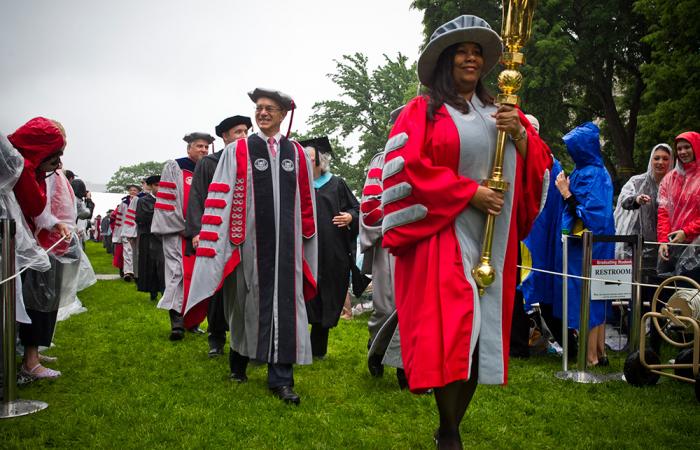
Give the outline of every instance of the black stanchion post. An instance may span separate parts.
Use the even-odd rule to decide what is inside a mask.
[[[15,221],[11,219],[0,219],[0,237],[2,241],[2,262],[1,279],[6,280],[2,285],[2,301],[3,337],[2,341],[3,351],[3,375],[4,391],[3,399],[0,405],[0,418],[10,418],[30,414],[44,409],[49,405],[43,402],[28,400],[17,400],[16,383],[17,379],[15,338],[16,332],[16,312],[15,308],[16,296],[16,279],[10,279],[15,273]]]
[[[635,283],[632,287],[632,295],[630,309],[628,349],[630,353],[639,349],[641,328],[641,313],[642,309],[641,288],[639,284],[642,280],[642,271],[643,251],[644,241],[642,235],[638,234],[636,237],[636,241],[633,245],[633,256],[632,279],[633,283]]]
[[[582,272],[580,306],[577,362],[578,370],[582,372],[586,370],[589,327],[591,288],[591,280],[590,282],[592,263],[592,232],[585,231],[582,236]]]

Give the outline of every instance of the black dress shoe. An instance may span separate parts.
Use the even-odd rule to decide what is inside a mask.
[[[224,355],[224,351],[222,347],[216,346],[211,346],[208,355],[211,358],[213,358]]]
[[[404,369],[399,368],[398,367],[396,371],[397,381],[399,386],[401,390],[407,389],[408,388],[408,384]]]
[[[449,430],[447,431],[442,431],[438,428],[435,432],[433,436],[434,442],[437,449],[463,449],[461,438],[458,431]]]
[[[293,390],[291,386],[279,386],[281,387],[271,388],[272,393],[286,403],[298,405],[300,402],[300,398]]]
[[[244,374],[236,373],[237,372],[232,372],[229,377],[229,380],[232,381],[239,383],[244,383],[248,381],[248,377]]]
[[[604,367],[608,367],[610,364],[608,359],[607,356],[603,356],[599,358],[598,357],[598,362],[597,366]]]
[[[368,369],[372,377],[383,377],[384,367],[382,363],[383,357],[385,355],[374,354],[368,358]]]
[[[170,334],[169,336],[169,340],[174,341],[178,341],[183,339],[184,337],[184,330],[180,329],[173,329]]]

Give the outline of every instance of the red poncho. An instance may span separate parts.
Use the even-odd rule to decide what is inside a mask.
[[[46,183],[42,174],[37,173],[40,164],[49,157],[63,149],[66,143],[62,132],[54,122],[41,116],[29,121],[7,137],[10,142],[24,158],[24,168],[14,188],[16,198],[28,223],[33,227],[33,218],[41,214],[47,204],[46,189]]]
[[[700,172],[699,168],[700,152],[700,134],[696,132],[686,132],[677,136],[675,141],[684,140],[690,143],[694,151],[695,159],[691,162],[683,164],[676,156],[676,167],[664,177],[659,186],[658,203],[658,242],[669,242],[668,234],[682,229],[686,235],[686,242],[691,242],[700,235]]]

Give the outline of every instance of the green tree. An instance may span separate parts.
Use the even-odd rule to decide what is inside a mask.
[[[368,69],[368,58],[359,52],[352,55],[343,55],[336,63],[336,72],[327,75],[341,91],[338,99],[317,102],[313,106],[313,113],[309,120],[311,128],[310,136],[330,135],[334,144],[334,172],[343,177],[354,192],[359,192],[364,182],[365,169],[371,157],[383,148],[390,130],[388,122],[389,114],[392,110],[406,103],[415,93],[418,85],[414,64],[410,64],[407,57],[399,53],[394,60],[384,54],[384,63],[373,70]],[[352,149],[339,143],[349,138],[358,138],[360,148]]]
[[[647,84],[643,97],[645,109],[639,120],[640,128],[638,138],[640,167],[646,165],[649,152],[654,145],[660,142],[672,142],[673,138],[681,132],[691,130],[698,130],[700,122],[700,43],[700,21],[698,21],[698,2],[694,0],[638,0],[635,4],[635,9],[645,16],[649,24],[647,35],[642,40],[652,48],[651,60],[640,68]]]
[[[149,161],[129,166],[122,166],[115,172],[109,181],[106,186],[107,192],[116,193],[122,193],[126,192],[126,185],[131,184],[141,185],[141,181],[151,175],[160,174],[164,166],[164,162]]]
[[[624,180],[634,172],[635,139],[645,82],[638,66],[649,60],[649,49],[641,39],[646,33],[645,19],[633,9],[634,0],[593,0],[582,2],[567,0],[540,1],[534,16],[532,38],[524,50],[528,62],[523,68],[525,84],[521,92],[523,108],[538,117],[542,125],[541,134],[560,158],[564,155],[561,138],[568,130],[586,120],[602,119],[601,127],[604,141],[604,153],[612,176]],[[425,0],[415,0],[411,6],[423,11],[426,38],[441,24],[461,14],[475,14],[487,20],[500,33],[500,1],[453,0],[444,2]]]

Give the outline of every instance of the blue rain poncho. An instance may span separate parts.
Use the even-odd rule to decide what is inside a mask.
[[[537,217],[529,234],[523,241],[531,256],[531,263],[533,268],[557,272],[561,273],[562,263],[561,228],[562,213],[565,206],[563,199],[555,184],[556,178],[563,169],[557,159],[553,158],[552,168],[549,174],[549,185],[546,199],[543,209]],[[524,298],[526,310],[531,310],[533,303],[548,304],[561,303],[562,293],[562,285],[561,278],[557,276],[534,271],[530,271],[523,279],[520,288]]]
[[[595,235],[615,235],[615,226],[613,212],[613,188],[611,178],[604,165],[600,149],[599,128],[592,123],[587,122],[574,129],[562,138],[575,164],[575,169],[570,177],[570,190],[576,201],[575,208],[566,205],[562,214],[562,234],[576,234],[585,228]],[[579,318],[581,279],[569,279],[568,286],[568,327],[579,329]],[[568,274],[581,275],[582,251],[582,244],[580,240],[571,239],[569,243],[568,260]],[[591,302],[589,327],[594,327],[605,322],[606,303],[598,301]],[[614,259],[614,243],[594,243],[593,248],[593,259]],[[554,304],[554,315],[561,317],[561,301]]]

